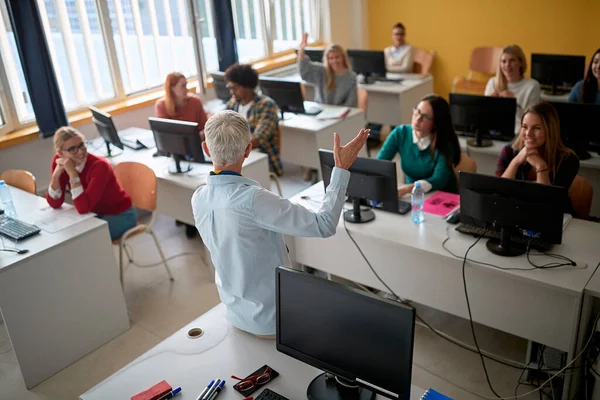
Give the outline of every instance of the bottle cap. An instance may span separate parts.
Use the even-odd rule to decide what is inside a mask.
[[[421,183],[420,182],[416,182],[415,184],[415,188],[421,188]]]

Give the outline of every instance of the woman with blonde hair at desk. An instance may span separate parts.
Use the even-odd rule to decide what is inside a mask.
[[[453,168],[460,161],[461,149],[452,123],[449,106],[445,99],[437,95],[428,95],[422,99],[413,111],[412,121],[411,125],[402,125],[395,128],[387,138],[377,156],[377,159],[392,160],[399,152],[402,170],[405,174],[408,185],[398,189],[398,195],[402,196],[411,192],[415,183],[419,181],[426,193],[432,190],[441,190],[451,192],[457,192],[457,185],[456,176]]]
[[[56,152],[52,161],[50,185],[46,196],[47,201],[52,208],[60,208],[64,201],[66,189],[70,189],[75,208],[81,214],[92,212],[108,222],[111,240],[119,238],[123,233],[137,224],[137,216],[130,197],[121,186],[118,181],[111,165],[106,159],[88,153],[84,141],[84,136],[74,128],[66,126],[58,129],[54,136],[54,145]]]
[[[334,44],[329,45],[324,54],[323,59],[323,63],[313,62],[306,56],[304,50],[307,44],[308,38],[308,33],[304,33],[297,55],[299,72],[302,79],[316,86],[315,101],[319,103],[334,105],[353,107],[357,107],[358,103],[357,90],[357,75],[351,69],[350,63],[346,52],[341,46]]]
[[[413,61],[412,46],[405,41],[406,29],[402,23],[398,23],[393,26],[392,33],[392,37],[393,45],[384,49],[385,62],[387,71],[397,73],[411,73],[413,70]]]
[[[579,169],[579,161],[575,153],[566,147],[561,140],[559,118],[555,109],[548,103],[542,102],[528,108],[523,115],[519,136],[515,142],[504,147],[498,159],[496,175],[505,178],[533,181],[538,183],[556,185],[569,189]]]
[[[165,97],[157,101],[155,105],[155,115],[159,118],[171,119],[198,123],[198,128],[199,132],[203,132],[207,117],[202,102],[198,96],[188,92],[187,87],[187,80],[185,76],[177,72],[173,72],[168,75],[164,85]]]
[[[498,66],[496,76],[491,78],[488,82],[485,91],[485,96],[511,97],[516,99],[517,107],[515,118],[515,133],[519,132],[522,114],[524,110],[540,101],[541,91],[539,83],[535,80],[524,76],[527,69],[527,65],[526,58],[522,49],[517,45],[510,45],[503,49]]]

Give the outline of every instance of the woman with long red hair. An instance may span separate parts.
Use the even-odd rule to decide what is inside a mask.
[[[188,92],[187,87],[187,80],[185,76],[177,72],[173,72],[168,75],[164,83],[165,97],[157,101],[155,105],[155,113],[158,118],[172,119],[190,122],[198,122],[199,133],[204,130],[204,126],[207,120],[207,116],[200,98],[193,94]]]

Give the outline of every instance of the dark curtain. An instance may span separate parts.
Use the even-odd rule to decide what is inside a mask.
[[[230,66],[238,62],[237,48],[235,34],[231,1],[225,0],[213,0],[215,34],[217,43],[217,49],[219,60],[219,70],[224,71]]]
[[[9,0],[6,2],[10,20],[15,36],[16,43],[30,97],[38,126],[42,137],[51,137],[59,127],[69,125],[46,40],[36,0]]]

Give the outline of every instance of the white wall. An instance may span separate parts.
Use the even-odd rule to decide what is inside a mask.
[[[356,49],[367,49],[369,44],[368,29],[367,0],[325,0],[323,3],[324,24],[323,28],[324,41],[328,43],[335,43],[340,45],[345,48]]]

